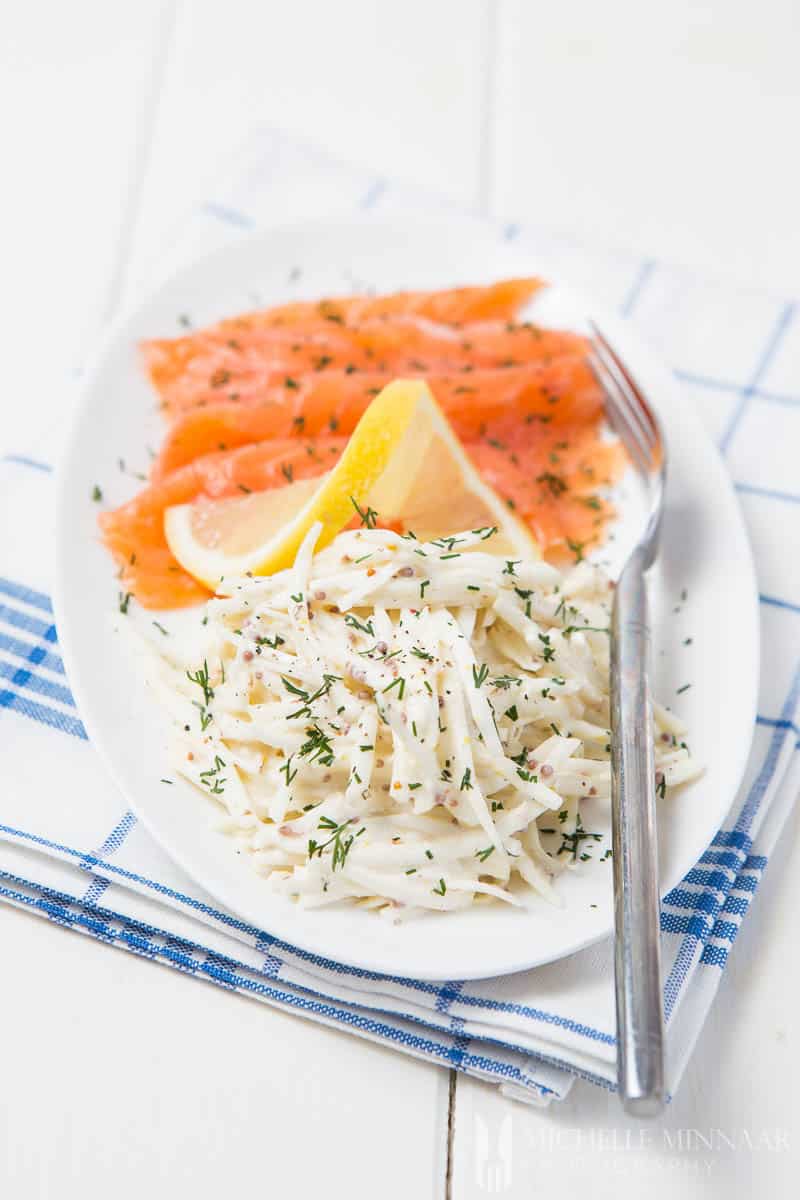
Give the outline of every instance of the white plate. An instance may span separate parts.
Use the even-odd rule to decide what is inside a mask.
[[[474,978],[512,972],[564,956],[612,932],[611,862],[594,858],[563,874],[558,884],[562,908],[541,904],[528,914],[498,906],[395,925],[355,908],[306,910],[270,892],[229,840],[208,828],[210,802],[183,782],[169,788],[158,781],[170,772],[165,735],[167,723],[131,662],[118,629],[128,618],[118,615],[115,569],[96,537],[97,505],[89,500],[93,484],[101,484],[105,504],[118,505],[142,485],[117,465],[124,458],[128,471],[146,471],[149,447],[157,446],[164,430],[136,351],[141,338],[179,333],[181,313],[199,324],[267,302],[340,293],[366,284],[381,288],[443,286],[537,272],[525,251],[464,226],[341,223],[276,230],[226,248],[180,271],[110,331],[89,374],[60,479],[56,614],[72,687],[90,736],[133,809],[172,858],[224,907],[293,945],[362,968],[429,979]],[[659,805],[659,828],[662,893],[674,886],[696,862],[725,818],[743,771],[754,725],[758,662],[757,594],[749,547],[731,486],[717,453],[670,377],[620,320],[586,304],[559,284],[534,306],[537,318],[579,326],[590,313],[615,342],[660,412],[669,441],[670,477],[661,556],[651,582],[655,695],[687,718],[693,751],[707,766],[702,779]],[[609,813],[597,805],[584,811],[584,824],[610,841]],[[614,546],[617,558],[638,506],[634,488],[628,488],[623,525]]]

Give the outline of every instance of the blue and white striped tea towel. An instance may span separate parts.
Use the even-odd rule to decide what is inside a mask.
[[[4,511],[28,514],[24,540],[8,521],[0,537],[0,730],[4,742],[4,784],[0,806],[0,898],[73,930],[265,1002],[500,1084],[517,1097],[541,1103],[564,1095],[576,1075],[613,1087],[615,1048],[611,947],[608,941],[555,964],[515,976],[476,983],[433,984],[377,976],[298,951],[221,910],[157,848],[122,802],[88,743],[65,678],[49,597],[53,556],[51,464],[59,449],[41,440],[35,448],[21,446],[0,463],[0,502]],[[670,1088],[674,1091],[712,1002],[733,943],[800,785],[797,714],[800,683],[800,555],[787,555],[787,546],[800,546],[800,500],[795,453],[800,441],[800,325],[793,306],[778,298],[707,284],[667,265],[597,251],[524,228],[496,228],[498,238],[529,240],[549,275],[571,278],[628,315],[674,369],[726,456],[750,527],[762,594],[763,661],[758,723],[746,777],[725,825],[695,868],[667,898],[662,915]],[[373,208],[410,215],[428,213],[437,203],[340,164],[269,131],[260,131],[246,149],[230,193],[210,195],[175,251],[174,263],[231,237],[277,221]]]

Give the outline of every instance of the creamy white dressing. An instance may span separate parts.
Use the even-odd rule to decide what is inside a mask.
[[[225,579],[180,657],[160,646],[168,710],[175,729],[175,768],[220,805],[223,829],[237,838],[271,886],[309,906],[354,899],[398,916],[461,909],[479,900],[523,904],[538,896],[553,899],[552,877],[600,851],[592,832],[592,806],[607,799],[610,791],[608,690],[611,583],[599,568],[583,563],[563,575],[545,562],[506,560],[488,553],[494,532],[487,528],[424,544],[380,529],[348,530],[315,555],[319,525],[304,540],[293,567],[271,577]],[[698,774],[675,715],[655,707],[655,751],[660,793]]]

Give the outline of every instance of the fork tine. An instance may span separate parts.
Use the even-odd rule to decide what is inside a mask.
[[[617,383],[607,371],[600,357],[593,355],[588,360],[605,394],[607,411],[612,424],[620,437],[638,469],[645,473],[652,463],[652,447],[643,435],[640,425],[630,416],[630,406],[625,401]]]
[[[654,421],[642,411],[641,394],[632,392],[628,383],[628,377],[621,370],[616,359],[601,344],[596,343],[593,348],[596,355],[603,364],[606,373],[614,382],[619,401],[626,412],[631,423],[635,424],[641,440],[651,452],[658,436]]]
[[[589,322],[596,335],[592,340],[592,351],[595,358],[602,364],[607,398],[615,402],[638,445],[644,456],[643,470],[648,471],[659,469],[663,471],[664,463],[663,439],[659,422],[647,400],[620,357],[594,323]]]
[[[653,447],[649,431],[642,423],[636,410],[635,403],[621,386],[618,379],[600,356],[594,356],[594,362],[605,391],[607,407],[612,406],[628,432],[628,436],[635,440],[643,455],[649,459],[652,453]]]
[[[658,421],[643,392],[625,364],[602,332],[594,322],[590,320],[590,326],[593,331],[595,339],[614,363],[617,369],[626,382],[650,428],[653,440],[657,442],[661,440],[660,431]]]

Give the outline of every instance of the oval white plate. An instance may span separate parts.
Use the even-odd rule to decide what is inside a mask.
[[[143,612],[119,616],[114,566],[98,541],[92,485],[102,486],[105,504],[117,505],[142,486],[132,472],[144,472],[164,430],[136,347],[143,337],[178,334],[184,313],[195,325],[288,297],[317,297],[371,285],[379,289],[451,285],[537,272],[528,254],[470,226],[450,223],[413,226],[355,222],[281,229],[238,242],[184,269],[117,324],[106,338],[89,374],[60,479],[56,613],[71,683],[88,732],[133,809],[172,858],[225,908],[296,947],[363,968],[427,979],[475,978],[513,972],[572,953],[613,930],[611,861],[599,861],[611,835],[607,808],[585,805],[584,826],[604,834],[604,842],[590,848],[592,859],[563,874],[558,885],[562,907],[540,903],[528,913],[495,906],[395,925],[354,907],[308,911],[271,893],[227,838],[209,829],[211,802],[180,781],[170,788],[158,781],[170,772],[163,716],[132,662],[119,628],[128,620],[151,621]],[[730,482],[712,444],[667,373],[618,318],[591,307],[559,284],[534,306],[536,318],[577,327],[590,314],[616,344],[660,412],[669,440],[670,476],[662,552],[652,580],[653,680],[655,695],[689,721],[692,750],[707,766],[703,779],[660,804],[659,827],[662,895],[696,863],[724,819],[743,772],[754,723],[758,664],[757,595],[749,548]],[[612,546],[617,560],[635,519],[636,489],[628,485],[623,503],[626,514]],[[163,622],[176,631],[182,619],[170,613]]]

